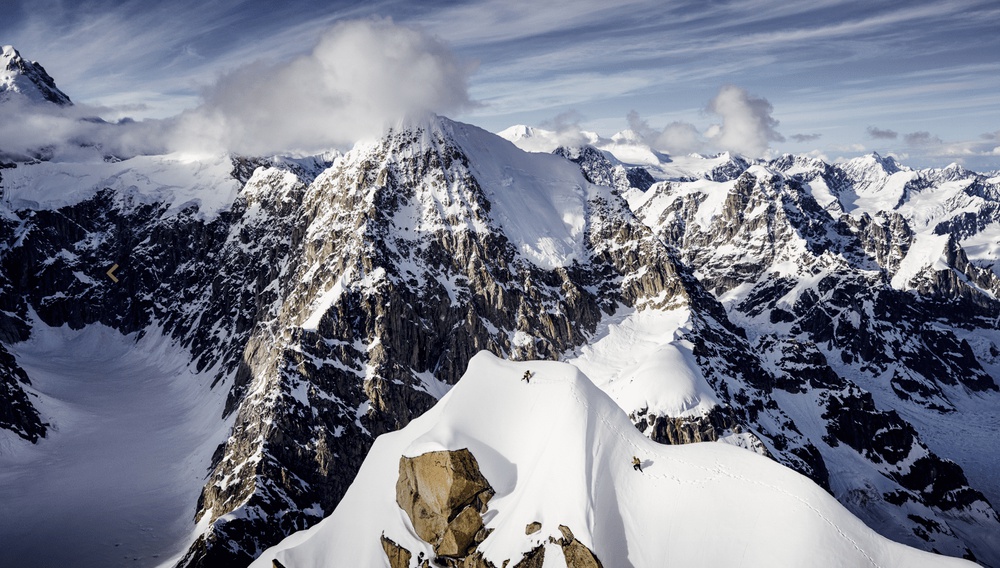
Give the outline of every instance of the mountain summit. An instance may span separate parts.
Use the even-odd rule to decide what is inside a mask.
[[[13,46],[5,45],[0,50],[0,102],[13,99],[12,97],[22,96],[33,102],[41,102],[46,101],[62,106],[72,105],[70,98],[57,87],[53,79],[39,63],[24,59]]]

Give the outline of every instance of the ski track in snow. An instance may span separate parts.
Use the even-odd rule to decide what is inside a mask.
[[[78,331],[35,324],[34,338],[11,348],[33,383],[29,391],[41,394],[38,407],[53,429],[35,446],[21,440],[0,440],[0,498],[4,511],[0,518],[0,566],[37,567],[127,566],[140,567],[159,565],[182,553],[194,528],[195,505],[215,446],[228,430],[221,418],[224,387],[207,394],[211,375],[195,373],[186,367],[190,357],[153,331],[139,342],[98,324]]]

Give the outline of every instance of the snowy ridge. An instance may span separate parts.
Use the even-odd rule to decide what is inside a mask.
[[[719,404],[713,389],[708,385],[692,352],[693,345],[683,338],[690,324],[690,312],[684,308],[670,311],[647,311],[627,313],[614,323],[608,322],[604,336],[593,338],[590,344],[582,348],[579,356],[566,359],[589,377],[623,409],[644,409],[653,414],[678,418],[702,417]]]
[[[433,559],[433,551],[417,537],[394,499],[399,456],[414,456],[430,451],[469,448],[496,492],[485,515],[490,535],[478,546],[485,559],[498,566],[508,559],[513,563],[538,544],[546,545],[546,565],[563,566],[558,547],[545,542],[560,536],[557,526],[563,524],[607,566],[659,567],[663,564],[741,566],[971,566],[968,562],[931,555],[893,543],[875,534],[812,482],[759,456],[717,443],[670,447],[653,443],[638,433],[618,406],[573,367],[553,362],[505,362],[485,353],[473,358],[465,376],[436,406],[402,430],[382,436],[373,447],[354,484],[335,512],[313,529],[293,536],[265,552],[252,566],[270,566],[273,559],[286,566],[385,565],[380,535]],[[702,533],[707,526],[723,538],[706,547]],[[526,536],[524,527],[533,522],[541,523],[541,531]],[[521,408],[553,408],[551,413],[522,413]],[[630,466],[633,455],[644,463],[641,474]],[[526,370],[535,374],[529,385],[519,379]],[[657,527],[653,538],[648,527]]]

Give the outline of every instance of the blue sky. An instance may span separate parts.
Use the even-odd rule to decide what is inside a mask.
[[[977,169],[1000,169],[1000,4],[994,0],[953,0],[894,2],[815,1],[794,3],[777,1],[592,1],[524,2],[501,0],[462,2],[335,2],[237,0],[153,2],[149,1],[4,1],[0,1],[0,43],[13,44],[29,59],[39,60],[74,101],[113,107],[118,113],[139,117],[165,117],[199,105],[201,94],[222,74],[260,60],[278,62],[308,53],[327,30],[340,20],[381,16],[436,36],[469,68],[468,95],[476,104],[450,116],[496,131],[516,123],[543,125],[570,111],[581,127],[609,135],[626,127],[626,115],[634,109],[654,130],[674,122],[690,123],[702,132],[719,119],[705,109],[725,85],[733,85],[770,104],[778,135],[771,140],[771,152],[818,153],[830,159],[872,151],[898,154],[907,164],[943,166],[955,160]]]

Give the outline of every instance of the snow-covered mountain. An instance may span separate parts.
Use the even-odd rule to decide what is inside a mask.
[[[636,443],[665,463],[680,450],[733,472],[747,466],[755,475],[713,477],[712,486],[748,499],[808,500],[871,556],[915,553],[885,544],[800,477],[753,455],[758,454],[804,474],[880,534],[912,546],[1000,566],[997,468],[996,426],[1000,424],[1000,304],[997,300],[998,181],[960,168],[912,171],[876,155],[837,165],[793,155],[755,164],[736,155],[664,157],[628,138],[534,154],[482,129],[437,117],[401,122],[378,140],[359,144],[348,153],[305,159],[167,155],[104,161],[33,161],[0,171],[0,397],[0,489],[3,499],[36,513],[0,526],[15,544],[0,551],[0,563],[64,564],[67,548],[51,546],[64,532],[44,520],[54,516],[93,530],[76,533],[84,563],[145,565],[244,566],[276,543],[332,514],[347,519],[366,483],[350,488],[377,437],[426,419],[483,415],[481,425],[451,428],[435,449],[455,450],[490,426],[482,408],[508,409],[479,382],[439,404],[470,366],[499,381],[523,368],[475,356],[483,350],[510,360],[563,359],[590,379],[549,363],[525,363],[527,370],[551,368],[564,386],[523,410],[523,424],[555,420],[566,433],[595,422],[586,407],[605,408],[611,399],[636,428],[593,450],[598,439],[578,432],[570,459],[596,458],[576,475],[608,474],[608,484],[565,494],[577,499],[623,494],[623,507],[637,507],[630,466],[619,459]],[[614,525],[538,519],[547,536],[616,557]],[[523,520],[501,525],[487,518],[508,560],[528,541]],[[95,498],[77,509],[122,520],[105,526],[61,508],[80,487],[79,468]],[[493,438],[474,456],[482,463],[543,463],[522,453],[504,453]],[[796,488],[791,494],[742,495],[754,482],[777,475]],[[372,453],[379,479],[396,479],[398,454]],[[483,470],[498,499],[514,490],[508,473]],[[414,553],[420,545],[391,526],[382,527],[390,541]],[[686,449],[655,445],[714,441],[743,449]],[[826,525],[810,525],[826,547],[844,544]],[[56,466],[39,492],[33,471]],[[676,481],[698,484],[697,467]],[[660,481],[647,489],[673,500]],[[155,455],[176,467],[149,467]],[[570,384],[581,400],[563,400]],[[576,538],[552,531],[563,523]],[[161,412],[142,404],[162,400]]]
[[[53,79],[39,63],[25,60],[12,45],[0,46],[0,102],[9,101],[19,97],[32,102],[47,102],[63,106],[72,104],[70,98],[57,87]]]
[[[427,562],[439,566],[631,566],[638,568],[671,565],[698,566],[973,566],[969,562],[932,555],[890,541],[872,531],[813,482],[765,458],[721,443],[667,446],[650,441],[639,433],[619,406],[573,366],[556,362],[507,362],[483,352],[471,360],[467,374],[436,406],[398,432],[379,437],[338,510],[311,529],[294,535],[264,553],[252,567],[384,566],[401,567]]]

